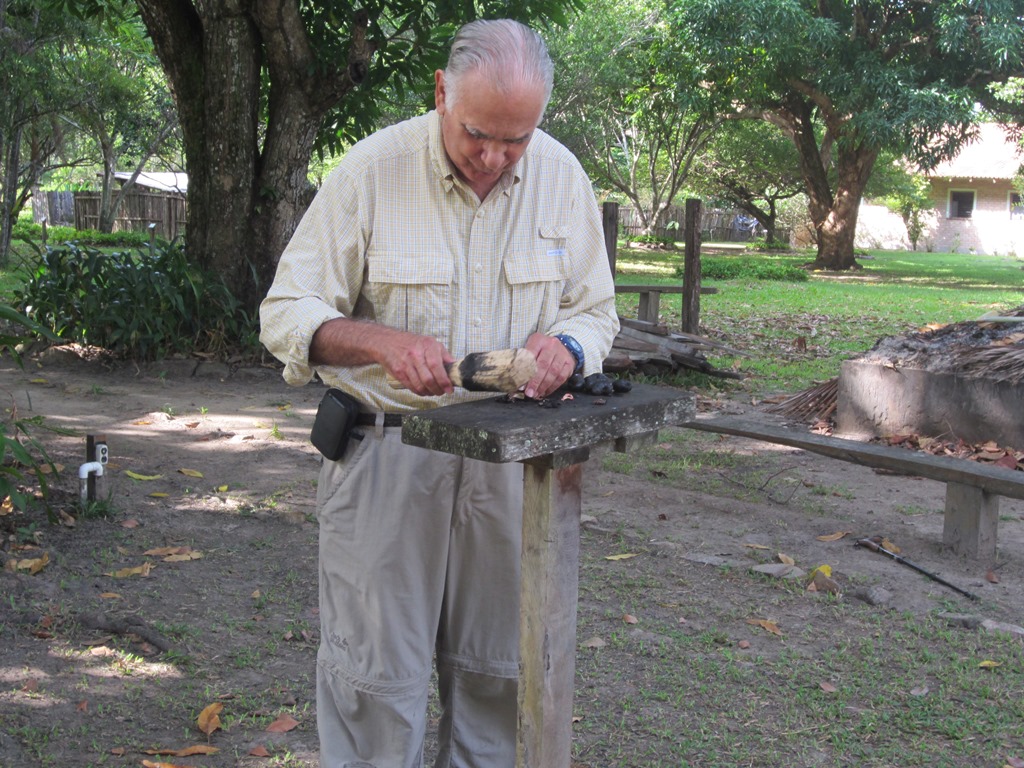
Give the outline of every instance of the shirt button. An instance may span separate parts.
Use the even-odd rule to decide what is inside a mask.
[[[478,263],[474,265],[474,269],[476,273],[481,273],[483,269],[482,263]]]
[[[482,318],[478,317],[474,319],[474,326],[479,327],[483,324],[483,322]]]

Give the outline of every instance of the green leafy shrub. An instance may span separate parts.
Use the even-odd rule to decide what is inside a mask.
[[[671,248],[675,246],[675,238],[664,236],[658,236],[650,234],[640,234],[628,237],[629,243],[660,247]]]
[[[74,243],[80,246],[85,245],[111,247],[142,247],[149,243],[149,233],[137,231],[125,231],[110,233],[102,233],[93,229],[79,230],[72,227],[60,226],[48,226],[47,231],[47,243]],[[35,243],[42,242],[42,225],[28,222],[19,222],[12,229],[12,238]]]
[[[23,419],[19,416],[16,408],[12,407],[6,411],[6,418],[0,420],[0,503],[8,503],[16,509],[25,510],[32,499],[22,488],[27,472],[33,471],[44,498],[48,490],[45,473],[38,471],[43,466],[56,470],[42,444],[34,437],[33,432],[36,428],[45,428],[42,415]],[[11,354],[20,367],[22,361],[17,348],[35,336],[53,337],[51,333],[8,305],[0,305],[0,353]]]
[[[160,359],[171,353],[198,353],[217,356],[256,349],[258,332],[255,319],[247,312],[221,277],[189,264],[182,245],[161,243],[150,255],[148,250],[109,253],[71,243],[57,248],[47,247],[40,255],[39,262],[15,298],[26,314],[64,340],[101,347],[120,357],[142,360]]]
[[[786,242],[780,241],[775,241],[769,244],[766,239],[762,238],[753,238],[746,243],[747,250],[763,252],[781,252],[791,250],[791,246]]]
[[[748,279],[770,281],[799,282],[808,280],[808,273],[799,267],[765,259],[751,258],[726,258],[705,257],[701,258],[701,274],[703,279],[716,279],[723,280]],[[678,276],[682,277],[682,270],[680,267],[677,271]]]

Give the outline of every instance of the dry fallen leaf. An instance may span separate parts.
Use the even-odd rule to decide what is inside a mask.
[[[747,619],[746,623],[760,627],[773,634],[780,636],[783,634],[782,633],[776,622],[766,619]]]
[[[201,559],[204,557],[202,552],[191,550],[191,551],[170,555],[164,558],[163,557],[163,562],[173,563],[176,562],[183,562]]]
[[[616,561],[628,559],[632,558],[637,556],[637,553],[625,553],[623,554],[608,556],[607,555],[604,559],[612,561]]]
[[[768,546],[756,544],[749,543],[745,543],[743,546],[747,548],[755,549],[760,550],[768,550],[769,548]]]
[[[27,571],[32,575],[39,573],[49,562],[49,558],[48,553],[44,553],[40,558],[36,558],[16,560],[9,560],[5,566],[5,569],[11,572],[20,571]]]
[[[997,573],[993,570],[989,570],[986,574],[985,578],[989,582],[994,584],[999,583],[999,577]]]
[[[820,682],[819,686],[821,690],[827,693],[834,693],[838,690],[835,686],[828,682]]]
[[[282,713],[277,719],[266,728],[266,732],[279,733],[287,732],[298,726],[299,722],[286,713]]]
[[[141,765],[145,768],[189,768],[189,766],[180,765],[166,762],[156,762],[148,760],[143,760]]]
[[[901,552],[901,548],[893,542],[883,536],[881,543],[881,546],[894,554],[898,554]]]
[[[171,546],[169,547],[160,547],[147,550],[143,552],[144,555],[161,557],[169,555],[182,553],[188,550],[188,548],[180,546]]]
[[[639,620],[638,618],[630,614],[623,614],[623,621],[628,624],[637,624]]]
[[[139,566],[123,568],[117,571],[104,573],[104,575],[110,576],[114,578],[125,578],[136,575],[147,576],[149,575],[153,567],[152,563],[147,562]]]
[[[838,531],[833,533],[816,537],[817,541],[830,542],[840,540],[851,533],[851,531]]]
[[[993,669],[1002,666],[1002,662],[991,660],[985,660],[980,662],[978,666],[984,669]]]
[[[795,560],[791,557],[783,553],[777,553],[777,557],[780,562],[787,565],[795,565]]]
[[[264,746],[258,745],[250,750],[248,754],[255,757],[270,757],[270,752]]]
[[[223,709],[223,704],[218,702],[209,705],[203,709],[197,719],[197,724],[200,730],[209,737],[217,730],[221,727],[219,714]]]
[[[159,749],[145,750],[144,753],[149,755],[160,756],[186,757],[196,755],[211,755],[219,752],[219,748],[208,745],[203,745],[199,744],[180,749]]]
[[[184,468],[177,471],[184,475],[195,478],[202,478],[204,477],[203,473],[197,470]]]
[[[129,470],[125,470],[125,474],[130,478],[141,481],[150,481],[162,479],[163,475],[145,475]]]
[[[604,647],[608,644],[602,638],[595,636],[583,642],[582,645],[583,647],[592,648],[599,648]]]

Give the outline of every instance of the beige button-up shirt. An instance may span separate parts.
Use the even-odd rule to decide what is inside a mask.
[[[523,346],[532,332],[567,333],[578,340],[585,352],[587,374],[599,371],[618,329],[613,283],[606,254],[600,214],[589,180],[574,156],[542,131],[536,130],[523,157],[483,202],[455,175],[445,153],[436,111],[382,130],[352,148],[319,191],[280,260],[275,281],[260,308],[262,342],[285,366],[284,379],[295,386],[309,382],[315,372],[308,359],[310,341],[321,324],[336,317],[360,318],[436,338],[456,357],[475,352]],[[353,394],[367,409],[393,412],[438,406],[489,396],[460,389],[442,397],[424,397],[389,387],[381,365],[315,368],[323,381]]]

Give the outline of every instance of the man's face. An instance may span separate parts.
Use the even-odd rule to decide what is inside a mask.
[[[467,182],[482,200],[495,185],[503,172],[514,166],[523,154],[542,116],[543,92],[540,86],[524,86],[509,94],[500,94],[478,73],[467,73],[461,78],[458,102],[449,110],[445,103],[444,73],[439,69],[435,75],[436,86],[435,95],[437,110],[442,118],[442,135],[446,152],[462,179]]]

